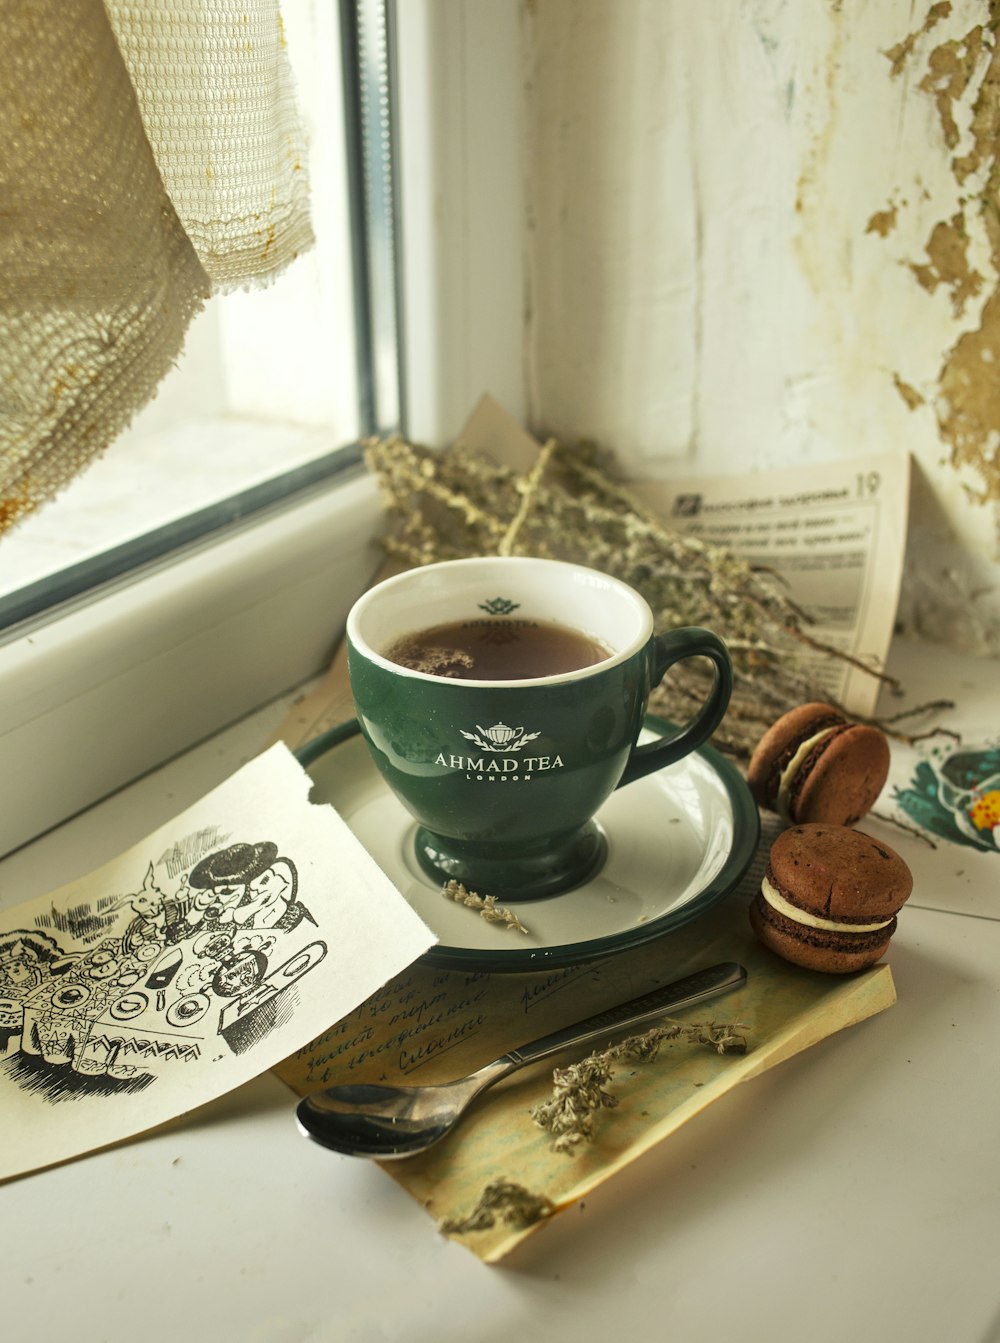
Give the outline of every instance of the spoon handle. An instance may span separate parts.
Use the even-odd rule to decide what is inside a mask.
[[[517,1067],[537,1061],[570,1046],[585,1043],[619,1028],[637,1026],[668,1011],[683,1008],[740,986],[746,981],[747,973],[744,967],[734,962],[726,962],[709,967],[592,1016],[582,1021],[511,1050],[503,1057]]]

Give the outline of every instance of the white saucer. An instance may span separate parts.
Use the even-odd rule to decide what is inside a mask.
[[[475,911],[451,901],[419,868],[413,849],[414,820],[386,786],[371,759],[356,722],[351,721],[318,738],[296,753],[315,782],[311,800],[332,804],[440,942],[422,958],[426,963],[454,969],[527,971],[580,963],[642,944],[690,921],[724,898],[739,881],[751,861],[759,839],[759,813],[742,778],[731,762],[707,747],[612,794],[596,816],[608,839],[608,858],[602,871],[586,885],[556,896],[507,904],[529,930],[528,934],[486,922]],[[675,728],[651,716],[640,739],[649,741]]]

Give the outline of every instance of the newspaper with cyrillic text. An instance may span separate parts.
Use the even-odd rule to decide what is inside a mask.
[[[809,635],[880,671],[884,666],[894,625],[903,571],[909,491],[910,460],[907,454],[882,455],[737,476],[688,478],[644,483],[639,496],[673,527],[706,542],[722,545],[776,576],[786,594],[810,616]],[[872,715],[880,687],[878,680],[849,665],[816,656],[815,673],[820,688],[855,714]]]

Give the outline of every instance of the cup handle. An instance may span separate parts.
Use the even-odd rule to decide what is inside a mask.
[[[731,659],[723,641],[711,631],[696,627],[686,627],[656,636],[653,642],[653,686],[658,685],[672,664],[692,656],[705,656],[712,661],[715,673],[713,687],[705,703],[694,717],[673,736],[633,748],[618,786],[623,786],[684,757],[708,740],[724,717],[730,698],[733,684]]]

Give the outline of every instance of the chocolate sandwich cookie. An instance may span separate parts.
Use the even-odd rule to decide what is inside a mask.
[[[772,847],[761,890],[750,905],[750,922],[761,943],[795,965],[828,973],[846,973],[866,968],[882,958],[897,927],[896,914],[912,892],[912,876],[904,860],[886,845],[852,828],[809,823],[785,830]]]
[[[885,784],[889,767],[889,747],[884,733],[872,726],[850,722],[836,707],[818,701],[799,706],[782,716],[761,738],[748,765],[748,785],[758,805],[776,812],[789,823],[820,822],[851,826],[867,814]]]

